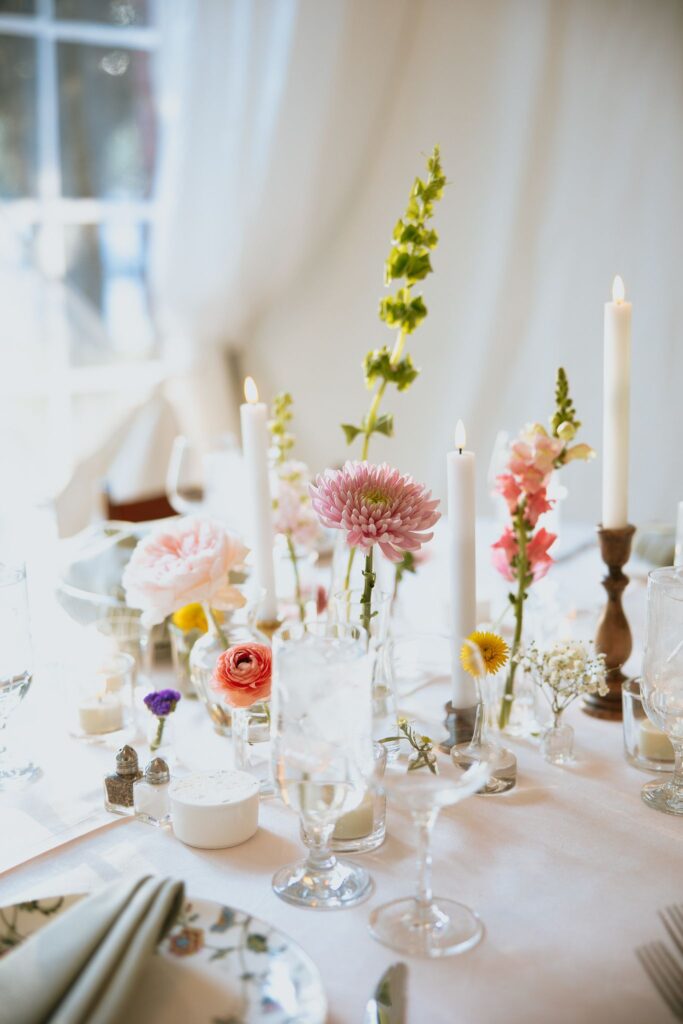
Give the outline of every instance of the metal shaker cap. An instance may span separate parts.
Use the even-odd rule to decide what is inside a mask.
[[[128,776],[137,774],[139,770],[138,757],[136,752],[130,745],[125,745],[116,753],[116,770],[118,775]]]
[[[167,763],[162,757],[157,757],[150,761],[146,766],[144,775],[145,781],[152,785],[160,785],[170,782],[170,771]]]

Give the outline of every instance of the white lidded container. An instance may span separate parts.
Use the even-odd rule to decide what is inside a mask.
[[[237,770],[215,770],[198,772],[172,782],[169,791],[173,829],[178,839],[190,846],[206,849],[219,849],[239,845],[253,836],[258,829],[259,782],[253,775]]]

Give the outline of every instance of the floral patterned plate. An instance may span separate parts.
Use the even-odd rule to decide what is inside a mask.
[[[326,1000],[317,968],[301,948],[276,928],[243,912],[209,900],[193,899],[186,902],[177,923],[160,946],[145,975],[144,985],[126,1013],[126,1024],[236,1024],[322,1024],[326,1016]],[[66,896],[22,903],[0,909],[0,957],[7,953],[83,897]]]

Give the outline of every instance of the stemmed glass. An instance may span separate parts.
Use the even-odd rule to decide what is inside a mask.
[[[10,713],[18,706],[30,687],[33,669],[33,664],[25,568],[0,564],[0,734],[5,730]],[[5,746],[0,743],[0,790],[29,781],[40,773],[40,769],[33,763],[17,764],[13,763]]]
[[[673,776],[665,782],[654,780],[644,785],[641,794],[644,802],[655,809],[672,814],[683,815],[683,567],[667,567],[651,571],[648,576],[647,603],[647,631],[641,683],[642,702],[648,716],[654,725],[669,736],[675,752],[675,764]]]
[[[432,750],[434,772],[427,765],[417,768],[412,767],[416,757],[416,751],[403,739],[397,759],[387,764],[382,785],[390,803],[410,814],[418,838],[417,883],[414,895],[394,900],[374,910],[370,918],[370,930],[374,937],[384,944],[404,954],[431,957],[449,956],[464,952],[478,943],[485,932],[477,914],[459,902],[433,896],[431,880],[432,853],[431,848],[432,832],[441,808],[456,804],[477,792],[485,785],[489,774],[489,765],[484,761],[477,761],[464,772],[447,754],[439,754],[434,746]],[[394,644],[394,657],[399,677],[404,673],[400,667],[404,659],[402,647],[406,646],[409,658],[414,650],[415,638],[397,639]],[[433,642],[436,647],[442,638],[445,652],[449,650],[448,638],[434,637]],[[416,727],[418,738],[422,741],[420,728]]]
[[[273,876],[273,889],[282,899],[295,904],[318,909],[332,909],[356,904],[370,894],[372,883],[368,872],[355,864],[335,858],[329,844],[337,819],[359,806],[374,775],[376,762],[372,742],[371,689],[370,661],[358,629],[341,624],[310,623],[284,629],[274,637],[274,660],[271,714],[273,777],[284,802],[300,814],[310,851],[306,860],[282,868]]]

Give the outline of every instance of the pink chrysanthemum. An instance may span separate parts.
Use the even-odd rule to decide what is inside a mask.
[[[375,465],[364,462],[347,461],[343,468],[320,475],[310,486],[312,504],[323,525],[345,531],[347,544],[367,553],[376,543],[387,558],[393,562],[400,561],[405,551],[416,551],[434,535],[425,532],[441,518],[437,508],[439,503],[424,486],[386,464]]]

